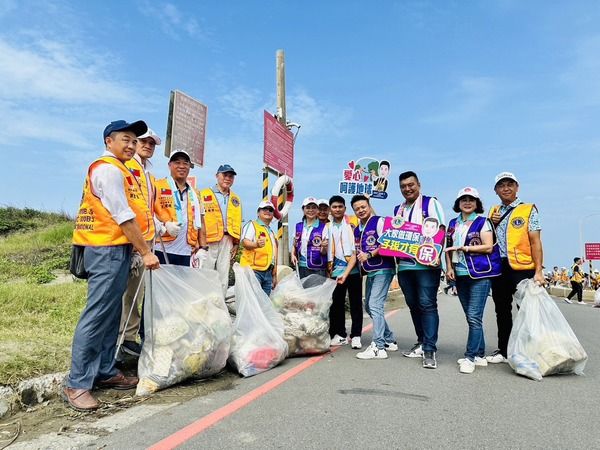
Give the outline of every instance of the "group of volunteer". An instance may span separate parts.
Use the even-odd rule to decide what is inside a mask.
[[[103,133],[105,152],[88,167],[73,237],[74,248],[82,249],[83,264],[88,282],[87,302],[76,327],[73,340],[71,369],[65,381],[63,397],[75,410],[86,411],[97,409],[99,404],[90,391],[96,387],[130,389],[136,387],[139,378],[125,375],[115,366],[118,336],[124,336],[117,351],[139,357],[142,348],[137,342],[137,335],[144,339],[139,307],[144,297],[143,271],[155,269],[165,263],[184,266],[197,265],[217,271],[223,295],[227,288],[231,260],[236,256],[241,235],[242,207],[240,198],[231,190],[237,172],[228,164],[221,165],[216,172],[214,185],[198,191],[188,184],[187,178],[193,165],[189,153],[175,148],[168,160],[169,176],[163,179],[153,178],[151,160],[156,146],[161,144],[161,138],[142,121],[130,123],[119,119],[107,125]]]
[[[217,168],[214,185],[197,190],[186,182],[193,164],[188,152],[174,148],[168,160],[169,176],[159,181],[152,176],[150,159],[161,140],[143,121],[129,123],[120,119],[107,125],[103,134],[105,152],[88,167],[72,242],[83,249],[83,261],[88,281],[88,300],[76,327],[73,342],[71,367],[62,394],[71,407],[81,411],[95,410],[100,405],[90,392],[95,387],[126,389],[135,388],[139,378],[125,375],[115,367],[118,336],[122,333],[119,352],[140,356],[137,334],[144,339],[138,305],[144,300],[143,272],[167,264],[216,269],[224,296],[227,290],[230,265],[242,243],[241,266],[250,267],[267,297],[277,285],[277,240],[270,227],[276,207],[268,201],[259,202],[256,219],[242,225],[241,199],[231,189],[237,172],[227,163]],[[437,296],[443,263],[439,257],[429,265],[413,259],[381,255],[379,238],[383,233],[385,218],[377,215],[367,196],[355,195],[349,202],[355,216],[346,215],[346,200],[336,194],[328,200],[308,197],[302,202],[303,219],[296,225],[290,259],[301,280],[315,274],[335,280],[329,317],[329,332],[332,346],[350,344],[361,360],[385,359],[399,347],[383,313],[392,279],[396,275],[410,312],[416,335],[416,345],[401,353],[408,358],[420,358],[424,368],[435,369],[439,322]],[[518,282],[531,277],[539,284],[543,283],[541,229],[536,207],[518,199],[519,182],[513,173],[505,172],[496,175],[494,189],[502,203],[491,208],[489,217],[482,216],[483,206],[477,189],[468,186],[459,191],[453,209],[459,215],[446,225],[442,206],[435,197],[423,195],[417,174],[409,170],[398,177],[403,201],[390,215],[420,226],[432,222],[447,232],[446,277],[455,282],[469,328],[465,356],[458,361],[461,373],[472,373],[476,366],[506,362],[508,338],[512,327],[512,300]],[[482,321],[484,306],[491,287],[498,327],[498,349],[486,357]],[[362,348],[362,279],[366,280],[364,307],[373,322],[372,344]],[[348,336],[345,325],[345,295],[350,298],[351,330]]]
[[[484,209],[478,190],[468,186],[459,191],[452,209],[459,215],[446,223],[442,206],[435,197],[422,195],[420,182],[416,173],[409,171],[399,175],[400,191],[406,201],[395,207],[391,215],[417,225],[433,222],[446,232],[445,273],[447,279],[455,282],[459,298],[465,314],[469,330],[464,358],[458,360],[460,373],[471,373],[479,366],[507,361],[507,348],[512,326],[512,298],[520,281],[531,278],[540,285],[545,284],[542,266],[543,255],[540,235],[541,229],[536,206],[518,199],[519,184],[515,175],[504,171],[495,177],[494,189],[501,203],[491,208],[488,217],[483,216]],[[302,202],[303,218],[296,226],[291,258],[301,277],[316,273],[338,279],[330,314],[330,333],[333,345],[351,344],[351,348],[362,349],[360,331],[362,327],[362,277],[366,277],[364,307],[373,322],[373,340],[368,347],[355,356],[361,360],[388,359],[388,352],[398,351],[398,345],[384,315],[384,308],[392,278],[396,275],[410,312],[416,335],[416,343],[401,354],[409,358],[420,358],[424,368],[435,369],[439,322],[437,296],[442,268],[441,258],[426,266],[412,258],[396,258],[379,254],[384,225],[384,217],[376,215],[368,197],[356,194],[351,200],[354,221],[347,216],[344,197],[334,196],[328,201],[308,197]],[[498,330],[498,350],[486,355],[482,321],[485,304],[491,288],[495,306]],[[350,336],[346,335],[344,306],[347,292],[349,297],[352,325]]]

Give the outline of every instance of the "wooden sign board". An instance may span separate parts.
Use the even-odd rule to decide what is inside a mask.
[[[185,150],[190,156],[193,163],[202,167],[204,163],[205,137],[207,114],[207,106],[180,91],[171,91],[169,109],[165,149],[165,156],[169,157],[171,153],[177,150]]]

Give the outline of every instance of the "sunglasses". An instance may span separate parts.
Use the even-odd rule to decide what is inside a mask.
[[[262,211],[266,211],[272,213],[274,213],[274,209],[269,207],[265,208],[261,208]]]

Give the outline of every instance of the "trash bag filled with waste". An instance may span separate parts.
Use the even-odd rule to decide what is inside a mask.
[[[229,362],[242,375],[248,377],[265,371],[274,367],[286,358],[289,347],[284,339],[284,328],[282,318],[275,310],[269,298],[262,289],[252,269],[248,267],[242,267],[236,263],[233,268],[235,275],[235,296],[237,308],[237,312],[233,327]]]
[[[232,328],[231,320],[226,308],[221,285],[216,271],[171,265],[162,265],[159,269],[146,274],[146,296],[144,310],[144,326],[145,338],[138,364],[139,383],[135,395],[146,396],[189,378],[201,378],[213,375],[221,371],[225,366],[229,353]]]
[[[514,322],[508,344],[508,361],[515,373],[540,381],[544,375],[574,373],[579,375],[583,374],[588,356],[553,299],[549,295],[544,288],[538,285],[531,278],[520,282],[514,297],[520,309]]]
[[[282,316],[284,324],[284,337],[289,347],[288,356],[318,354],[329,351],[330,344],[329,327],[329,312],[332,302],[332,294],[336,286],[336,281],[314,274],[300,280],[295,272],[278,283],[271,296],[272,303]]]

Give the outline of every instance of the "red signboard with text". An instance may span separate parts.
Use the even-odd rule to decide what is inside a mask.
[[[293,178],[293,163],[294,143],[293,134],[287,128],[277,121],[273,115],[264,110],[264,162],[269,168]]]
[[[588,260],[600,260],[600,243],[585,243],[585,259]]]

